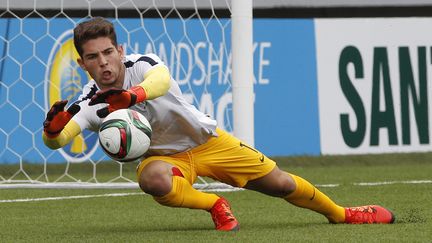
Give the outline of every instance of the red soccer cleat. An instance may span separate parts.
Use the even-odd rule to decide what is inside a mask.
[[[368,206],[352,207],[345,208],[345,223],[350,224],[390,224],[394,222],[395,218],[393,213],[383,207],[376,205],[366,205]]]
[[[210,212],[216,228],[216,230],[223,231],[238,231],[239,229],[239,224],[237,220],[233,215],[229,204],[226,199],[225,199],[221,197],[217,200],[213,206],[209,211]]]

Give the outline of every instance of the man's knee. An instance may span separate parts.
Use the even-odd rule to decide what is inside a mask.
[[[295,182],[291,176],[287,173],[283,171],[276,167],[275,169],[265,176],[261,178],[251,181],[245,186],[246,188],[261,192],[271,196],[280,197],[284,197],[292,193],[296,188]]]
[[[281,189],[280,196],[283,197],[284,197],[290,194],[296,190],[296,184],[293,178],[287,173],[283,171],[281,177],[280,181],[281,179],[280,185],[281,183]]]
[[[172,174],[171,169],[173,166],[165,162],[161,161],[153,161],[144,167],[142,172],[139,177],[139,186],[144,192],[149,194],[153,196],[163,196],[167,194],[171,191],[172,187]]]
[[[293,179],[289,174],[283,171],[278,169],[276,173],[273,176],[273,185],[270,190],[272,195],[280,197],[284,197],[290,194],[294,191],[295,191],[296,187],[295,181]]]

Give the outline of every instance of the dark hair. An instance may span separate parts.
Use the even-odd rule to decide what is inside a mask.
[[[111,41],[114,46],[117,46],[117,39],[115,31],[113,24],[109,21],[101,17],[96,17],[91,19],[84,22],[79,23],[74,29],[74,44],[78,54],[82,57],[83,52],[82,45],[91,39],[95,39],[99,37],[108,37]]]

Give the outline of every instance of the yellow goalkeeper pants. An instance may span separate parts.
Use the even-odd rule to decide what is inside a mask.
[[[152,156],[147,158],[140,163],[137,169],[138,178],[145,166],[152,161],[160,160],[171,164],[180,169],[186,180],[193,184],[198,176],[202,176],[209,177],[224,183],[239,187],[244,187],[248,181],[256,179],[264,176],[271,172],[276,165],[274,161],[270,159],[257,150],[251,147],[230,134],[218,128],[217,131],[218,137],[212,137],[204,144],[198,146],[188,151],[166,156]]]

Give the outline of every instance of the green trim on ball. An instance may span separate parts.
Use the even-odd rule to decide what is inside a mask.
[[[100,131],[102,131],[109,128],[114,127],[118,129],[125,129],[126,133],[126,147],[123,147],[122,145],[124,144],[122,139],[120,135],[121,142],[120,145],[126,150],[126,155],[129,153],[131,145],[131,131],[129,126],[127,122],[121,119],[112,119],[102,123],[100,127]]]
[[[133,112],[137,112],[138,111],[128,110],[128,114],[130,119],[131,119],[133,125],[137,128],[143,132],[150,138],[151,138],[152,132],[151,128],[150,128],[141,121],[142,120],[137,119],[138,116],[134,116]]]

